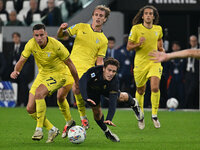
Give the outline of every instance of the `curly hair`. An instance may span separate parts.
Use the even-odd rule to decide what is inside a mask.
[[[134,18],[132,22],[133,25],[139,24],[144,22],[143,21],[142,17],[144,13],[144,10],[147,9],[152,9],[153,11],[153,12],[155,19],[153,20],[153,24],[156,24],[154,25],[158,24],[159,20],[159,15],[158,11],[154,6],[150,5],[145,5],[147,6],[142,7],[138,12]]]

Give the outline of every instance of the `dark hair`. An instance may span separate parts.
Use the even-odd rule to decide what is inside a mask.
[[[156,24],[154,25],[158,24],[159,20],[159,15],[158,11],[154,6],[150,5],[145,5],[147,6],[142,7],[138,12],[134,18],[132,22],[133,25],[139,24],[144,22],[143,21],[142,17],[144,13],[144,10],[147,9],[152,9],[154,14],[155,19],[153,20],[153,24]]]
[[[21,37],[20,33],[16,32],[14,32],[12,33],[12,37],[13,39],[14,35],[18,35],[16,36]]]
[[[172,46],[175,44],[180,46],[181,48],[181,45],[179,41],[172,41]]]
[[[104,60],[104,65],[105,69],[108,65],[113,65],[117,67],[117,71],[119,69],[120,65],[119,61],[118,60],[111,57],[109,57]]]
[[[115,38],[113,36],[109,36],[108,39],[109,40],[114,41],[115,43]]]
[[[33,32],[34,30],[38,30],[42,29],[46,30],[46,28],[44,24],[37,24],[33,26]]]

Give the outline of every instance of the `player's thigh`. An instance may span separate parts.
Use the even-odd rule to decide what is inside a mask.
[[[154,76],[159,78],[160,80],[161,78],[163,67],[159,64],[154,64],[156,65],[151,65],[149,68],[148,75],[147,73],[147,78],[153,77]]]
[[[148,80],[147,73],[148,75],[148,70],[146,69],[147,70],[142,70],[134,69],[134,77],[136,85],[136,87],[143,87],[146,83]]]

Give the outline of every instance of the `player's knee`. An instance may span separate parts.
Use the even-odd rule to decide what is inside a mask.
[[[137,89],[137,92],[141,95],[143,95],[145,91],[145,89]]]
[[[160,90],[158,89],[160,88],[155,87],[151,88],[151,91],[155,93],[156,93]]]
[[[26,109],[29,114],[31,114],[35,112],[35,110],[31,107],[27,105]]]

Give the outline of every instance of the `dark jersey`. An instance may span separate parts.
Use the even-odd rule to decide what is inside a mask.
[[[112,121],[116,108],[117,101],[119,94],[119,84],[118,77],[116,76],[110,81],[104,80],[103,77],[103,66],[98,66],[90,68],[85,74],[84,72],[84,74],[79,81],[79,86],[81,94],[84,100],[91,99],[98,105],[100,102],[100,96],[103,95],[109,98],[109,105],[108,114],[106,120],[110,120]]]

